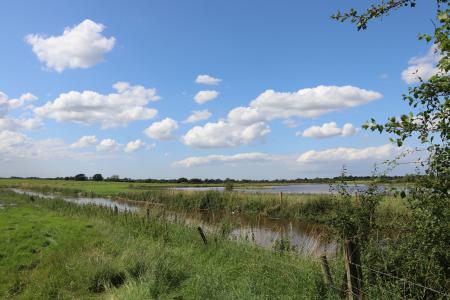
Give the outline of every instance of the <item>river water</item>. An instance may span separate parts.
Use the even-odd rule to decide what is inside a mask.
[[[335,254],[337,247],[335,241],[331,238],[328,230],[323,226],[313,224],[299,220],[279,219],[273,219],[261,216],[247,216],[236,214],[226,214],[222,212],[201,211],[191,212],[179,211],[164,209],[159,206],[154,206],[151,210],[152,215],[164,213],[165,217],[170,221],[180,223],[189,226],[200,226],[207,232],[218,231],[226,226],[230,226],[229,237],[235,240],[246,240],[262,247],[271,248],[282,239],[289,242],[290,247],[299,254],[307,256],[317,256],[323,254],[330,256]],[[137,212],[145,207],[146,202],[138,203],[129,203],[108,198],[71,197],[53,194],[46,194],[18,189],[12,189],[14,192],[31,196],[54,199],[58,198],[73,203],[84,205],[89,204],[112,208],[116,207],[120,211],[124,211]]]
[[[330,184],[293,184],[291,185],[265,186],[261,188],[234,188],[233,191],[249,193],[281,193],[279,192],[290,194],[330,194],[334,192],[330,188]],[[223,191],[226,189],[223,187],[219,187],[177,187],[169,188],[174,190],[197,191],[207,191],[212,190],[219,191]],[[347,189],[351,192],[356,191],[361,191],[367,189],[367,185],[363,184],[349,184]],[[378,187],[382,189],[387,189],[383,185]]]

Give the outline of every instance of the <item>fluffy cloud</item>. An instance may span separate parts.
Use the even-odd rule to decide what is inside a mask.
[[[318,151],[313,150],[305,152],[298,157],[297,162],[302,163],[310,163],[333,162],[359,161],[362,160],[379,160],[388,159],[400,153],[402,149],[394,146],[390,144],[380,146],[376,147],[358,148],[347,148],[343,147],[327,149],[326,150]]]
[[[29,130],[39,128],[42,124],[42,119],[34,117],[32,118],[15,118],[7,114],[11,111],[18,108],[22,106],[26,103],[33,101],[37,99],[37,97],[30,93],[26,93],[22,95],[16,99],[9,99],[7,95],[1,92],[0,93],[0,131],[5,131],[3,130],[12,131]]]
[[[5,130],[0,132],[0,160],[6,161],[10,160],[33,159],[47,160],[64,159],[71,159],[100,158],[99,156],[89,152],[79,153],[70,151],[70,147],[60,139],[50,139],[34,140],[22,133]]]
[[[34,101],[38,99],[39,98],[30,93],[26,93],[22,95],[17,99],[13,99],[9,100],[9,106],[11,109],[15,109],[21,107],[26,103]]]
[[[267,90],[261,94],[251,102],[249,107],[237,107],[229,112],[228,117],[231,122],[242,124],[250,124],[256,122],[267,121],[274,119],[287,119],[291,117],[298,117],[311,118],[320,116],[333,111],[349,108],[361,105],[381,98],[382,94],[372,91],[366,90],[351,86],[318,86],[314,88],[301,89],[296,92],[277,92],[273,90]]]
[[[193,111],[191,115],[187,118],[185,122],[188,123],[195,123],[200,121],[209,119],[210,118],[212,114],[207,110],[203,110],[199,111]]]
[[[0,117],[3,116],[10,110],[16,109],[23,106],[25,104],[34,101],[38,99],[39,98],[34,95],[30,93],[28,93],[22,94],[19,98],[9,99],[9,97],[4,93],[0,91]]]
[[[308,128],[302,132],[298,132],[297,135],[300,135],[304,137],[310,137],[319,139],[332,137],[337,136],[350,136],[355,134],[357,130],[351,123],[347,123],[341,128],[337,127],[336,122],[328,122],[330,123],[325,123],[321,126],[312,126]]]
[[[220,93],[214,90],[205,90],[203,91],[199,91],[194,97],[195,102],[199,103],[197,104],[202,104],[212,100],[218,97],[219,94]]]
[[[199,148],[217,148],[234,147],[249,144],[256,140],[264,140],[265,136],[271,131],[264,122],[255,123],[247,126],[228,122],[221,120],[216,123],[208,123],[203,126],[196,126],[187,132],[182,139],[183,143],[190,147]]]
[[[198,148],[210,148],[233,147],[249,144],[256,140],[263,140],[270,130],[266,123],[273,119],[288,119],[294,117],[301,117],[310,118],[319,116],[329,112],[361,105],[382,98],[381,94],[351,86],[319,86],[314,88],[302,89],[293,93],[284,93],[268,90],[261,94],[246,107],[238,107],[230,111],[226,120],[221,120],[216,123],[207,123],[203,127],[197,126],[188,131],[181,140],[188,146]],[[341,134],[350,135],[355,128],[345,125]]]
[[[214,164],[238,163],[255,162],[263,162],[272,161],[276,158],[274,156],[264,153],[254,152],[249,153],[242,153],[234,155],[227,156],[223,155],[212,155],[201,157],[190,157],[173,163],[173,166],[190,167],[205,165]]]
[[[93,146],[97,143],[97,139],[95,135],[91,135],[89,136],[84,136],[74,143],[69,146],[72,148],[83,148],[91,146]]]
[[[115,42],[115,37],[107,38],[101,34],[106,26],[87,19],[72,28],[66,28],[62,35],[46,37],[41,35],[35,34],[27,35],[25,39],[27,43],[31,45],[33,51],[37,56],[40,61],[46,64],[47,68],[61,72],[67,68],[88,68],[102,61],[103,55],[113,49]]]
[[[287,118],[295,116],[307,118],[317,117],[330,112],[342,109],[358,106],[381,98],[382,94],[372,91],[366,90],[351,86],[318,86],[314,88],[301,89],[296,92],[277,92],[273,90],[267,90],[261,94],[254,100],[250,104],[250,108],[254,109],[259,115],[268,120],[279,118]]]
[[[159,140],[169,140],[174,138],[172,134],[172,131],[176,130],[178,127],[178,123],[174,120],[170,118],[166,118],[161,121],[157,122],[155,122],[148,127],[144,130],[144,133],[151,138]]]
[[[265,121],[267,120],[257,109],[250,107],[237,107],[230,111],[228,115],[228,119],[231,123],[243,125],[248,125],[259,122]]]
[[[146,88],[140,85],[132,86],[125,82],[118,82],[112,86],[117,92],[105,95],[92,91],[86,91],[80,92],[76,91],[60,94],[58,98],[40,107],[35,108],[34,111],[38,116],[54,119],[58,121],[88,124],[100,123],[103,129],[112,127],[123,126],[132,121],[152,119],[157,113],[157,110],[146,107],[150,101],[156,101],[160,99],[156,94],[156,90],[152,88]]]
[[[3,117],[0,117],[0,131],[4,130],[13,131],[29,130],[36,129],[42,126],[42,120],[38,118],[14,118],[7,116]]]
[[[118,150],[120,148],[120,144],[118,143],[113,139],[103,139],[96,147],[97,151],[104,152],[110,152]]]
[[[401,76],[404,81],[409,84],[412,84],[420,82],[420,78],[425,81],[429,79],[433,75],[437,74],[438,70],[436,66],[442,55],[437,51],[437,46],[433,45],[425,56],[419,57],[414,57],[410,59],[408,63],[409,67],[402,72]]]
[[[139,139],[136,139],[138,140],[128,142],[125,147],[124,151],[127,153],[131,153],[136,151],[143,147],[145,144],[144,142]]]
[[[211,76],[205,74],[203,75],[198,75],[195,82],[201,84],[211,85],[215,85],[219,84],[222,80],[218,78],[215,78]]]

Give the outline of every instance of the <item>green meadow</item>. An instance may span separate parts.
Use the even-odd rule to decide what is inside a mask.
[[[204,245],[195,229],[167,222],[155,216],[148,222],[143,215],[115,214],[106,209],[90,206],[79,206],[59,200],[45,200],[16,194],[2,190],[0,194],[1,205],[0,216],[0,298],[23,299],[227,299],[334,299],[339,295],[331,290],[325,289],[318,262],[309,258],[303,258],[259,248],[247,243],[230,241],[217,233],[207,233],[208,245]]]

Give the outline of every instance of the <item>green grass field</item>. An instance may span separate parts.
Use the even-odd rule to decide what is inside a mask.
[[[70,195],[80,193],[86,196],[107,196],[120,199],[163,204],[167,208],[186,210],[207,210],[224,211],[229,213],[236,212],[251,215],[259,215],[274,218],[294,218],[317,223],[328,223],[335,215],[338,204],[332,195],[309,194],[284,194],[282,203],[278,194],[264,193],[223,192],[213,191],[198,192],[194,191],[172,191],[165,188],[175,185],[166,184],[111,182],[50,180],[26,179],[0,179],[0,187],[15,187],[27,190],[32,190],[47,193],[59,193],[63,195]],[[390,196],[384,196],[378,208],[378,216],[386,228],[400,227],[410,215],[404,200],[398,197]]]
[[[155,218],[148,222],[140,215],[114,215],[105,209],[89,206],[79,206],[58,200],[32,200],[28,197],[0,190],[0,240],[0,298],[25,299],[285,299],[335,299],[338,295],[333,291],[325,291],[318,263],[314,260],[276,253],[247,244],[230,241],[219,236],[208,234],[209,243],[207,247],[203,245],[195,229],[167,223]]]

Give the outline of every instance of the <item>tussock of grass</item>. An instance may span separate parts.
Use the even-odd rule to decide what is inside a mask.
[[[88,298],[125,299],[315,299],[337,298],[334,293],[324,290],[319,265],[308,259],[279,254],[243,243],[236,243],[209,233],[208,248],[203,245],[195,229],[167,223],[156,218],[147,223],[143,215],[115,215],[107,209],[90,206],[78,206],[58,200],[38,199],[32,203],[27,196],[20,196],[0,190],[0,202],[13,203],[17,206],[6,206],[0,212],[0,298],[35,299],[84,299]]]

